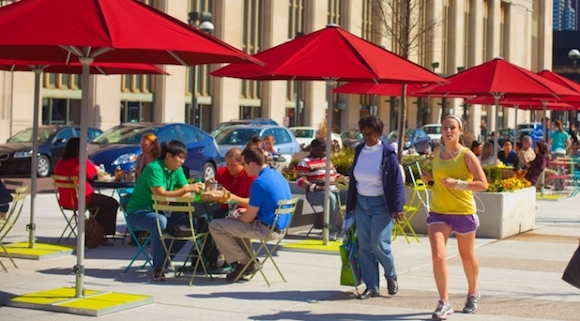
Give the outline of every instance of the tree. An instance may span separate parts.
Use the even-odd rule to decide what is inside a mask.
[[[380,25],[374,31],[379,35],[392,41],[392,51],[397,54],[406,59],[419,50],[426,54],[428,46],[432,43],[433,36],[440,24],[440,19],[427,19],[427,12],[431,2],[436,0],[374,0],[373,5],[373,11]],[[399,103],[398,136],[398,154],[399,160],[401,160],[404,143],[405,125],[407,122],[407,86],[403,84]]]

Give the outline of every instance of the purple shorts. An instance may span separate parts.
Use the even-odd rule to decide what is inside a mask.
[[[449,215],[430,212],[426,221],[428,226],[435,224],[444,224],[449,225],[454,233],[462,235],[471,233],[477,230],[479,226],[479,219],[477,214],[469,215]]]

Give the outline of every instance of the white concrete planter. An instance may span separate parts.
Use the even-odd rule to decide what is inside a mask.
[[[475,192],[478,213],[480,221],[480,227],[477,233],[477,237],[502,239],[514,235],[527,231],[532,230],[535,226],[536,195],[535,188],[527,188],[513,192],[495,193]],[[411,222],[413,227],[418,234],[427,234],[427,227],[426,223],[427,213],[424,207],[421,207]],[[413,193],[412,189],[406,188],[406,200],[409,201]]]

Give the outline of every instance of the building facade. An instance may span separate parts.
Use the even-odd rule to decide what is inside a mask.
[[[195,124],[208,132],[222,121],[241,118],[271,118],[284,125],[318,125],[324,120],[327,108],[325,82],[280,81],[262,82],[210,77],[207,73],[222,66],[212,65],[194,67],[164,66],[170,76],[91,76],[90,94],[91,104],[89,125],[106,129],[122,122],[148,121],[163,122],[183,122]],[[525,0],[413,0],[415,10],[410,14],[420,30],[424,30],[417,45],[408,54],[408,58],[440,74],[448,75],[499,56],[518,65],[537,71],[551,67],[552,43],[552,2]],[[190,23],[198,26],[206,20],[214,24],[213,35],[246,52],[253,54],[334,23],[352,33],[400,54],[400,47],[381,21],[392,21],[388,25],[396,25],[393,13],[400,10],[396,3],[382,12],[379,5],[394,1],[374,0],[142,0],[147,3],[187,23],[191,17],[198,18]],[[33,74],[21,72],[0,72],[0,139],[5,139],[19,130],[32,125],[33,87]],[[80,122],[80,77],[76,75],[44,74],[42,86],[41,120],[43,124],[76,124]],[[356,127],[360,117],[374,112],[384,120],[388,130],[395,130],[398,110],[396,99],[389,97],[373,97],[365,95],[336,95],[331,109],[336,131]],[[489,128],[494,128],[495,108],[486,106],[463,107],[461,100],[424,98],[408,100],[409,112],[407,126],[411,128],[440,121],[441,117],[450,113],[465,116],[476,132],[481,119],[486,120]],[[513,111],[500,111],[501,127],[516,121]],[[518,120],[529,121],[532,116],[528,113],[518,113]],[[0,0],[0,5],[12,2]]]
[[[553,30],[564,31],[577,30],[577,18],[578,0],[554,0],[553,7]]]

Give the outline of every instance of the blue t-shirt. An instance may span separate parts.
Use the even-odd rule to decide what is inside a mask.
[[[558,130],[556,130],[551,133],[551,137],[552,141],[551,150],[552,152],[565,154],[566,152],[565,145],[566,139],[567,141],[569,135],[565,132],[561,132]]]
[[[257,216],[257,219],[269,226],[273,224],[277,207],[280,200],[290,200],[292,197],[289,185],[286,179],[278,172],[268,167],[261,170],[257,178],[251,185],[249,205],[255,207],[259,208]],[[276,228],[283,230],[287,228],[290,222],[290,215],[281,215],[276,224]]]

